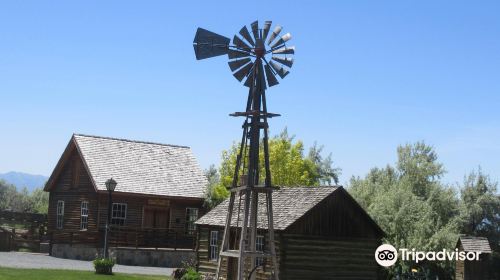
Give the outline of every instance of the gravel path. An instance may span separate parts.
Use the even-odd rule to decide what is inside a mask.
[[[94,271],[93,265],[91,261],[85,261],[65,259],[52,257],[46,254],[17,252],[0,252],[0,266],[4,267],[23,268],[35,268],[60,269]],[[151,267],[117,265],[113,266],[113,272],[121,273],[134,274],[157,275],[171,275],[173,268]]]

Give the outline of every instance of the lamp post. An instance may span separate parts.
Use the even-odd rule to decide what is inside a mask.
[[[106,226],[105,232],[104,249],[104,258],[109,258],[108,245],[108,233],[111,221],[112,196],[112,192],[115,190],[117,183],[112,177],[105,182],[105,185],[109,195],[108,198],[108,212]]]

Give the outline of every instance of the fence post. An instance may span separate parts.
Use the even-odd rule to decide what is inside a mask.
[[[158,249],[159,245],[158,247],[159,239],[157,234],[157,230],[153,229],[154,238],[155,242],[156,250],[158,250]]]
[[[174,248],[175,252],[177,249],[178,233],[179,232],[175,231],[174,240]]]
[[[12,245],[11,250],[17,250],[16,242],[15,238],[16,240],[16,235],[15,228],[12,228],[12,233],[11,238],[12,242],[11,243]]]
[[[138,229],[136,226],[135,231],[135,246],[137,250],[138,248]]]

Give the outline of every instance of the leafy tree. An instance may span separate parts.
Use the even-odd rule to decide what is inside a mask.
[[[492,279],[500,279],[500,271],[494,268],[500,267],[500,197],[497,193],[498,182],[493,182],[488,175],[484,174],[480,167],[477,171],[473,171],[465,176],[463,185],[460,189],[461,198],[460,213],[460,233],[475,236],[480,236],[488,238],[490,245],[493,250],[492,256],[488,261]]]
[[[456,194],[453,189],[441,184],[438,180],[445,172],[441,163],[437,162],[437,156],[433,148],[422,142],[397,147],[398,159],[396,167],[388,166],[382,169],[374,168],[363,178],[352,178],[350,182],[349,191],[376,221],[386,233],[385,242],[392,244],[397,248],[405,248],[429,251],[448,249],[453,249],[457,239],[458,225],[457,216],[459,212],[458,201]],[[453,264],[447,262],[439,263],[434,262],[422,264],[423,268],[432,274],[438,275],[440,280],[450,278],[453,270]],[[389,277],[393,277],[395,273],[405,272],[415,265],[414,263],[399,261],[389,272]]]
[[[273,185],[288,186],[317,186],[321,184],[325,184],[338,183],[338,177],[341,169],[333,167],[332,157],[331,154],[326,157],[322,156],[323,146],[318,146],[316,143],[311,147],[307,156],[304,155],[304,145],[302,141],[296,141],[294,136],[289,136],[286,127],[280,134],[269,139],[269,148],[270,166]],[[229,196],[228,188],[230,188],[233,180],[236,161],[240,146],[239,143],[234,143],[229,149],[222,152],[222,160],[219,168],[217,171],[213,165],[205,172],[209,181],[206,193],[206,206],[213,207]],[[260,161],[261,163],[259,173],[263,182],[265,174],[263,145],[261,142],[260,155]],[[246,164],[245,159],[242,164]]]
[[[213,164],[205,171],[205,175],[208,180],[208,184],[205,193],[205,200],[204,202],[206,207],[212,208],[218,204],[223,199],[228,196],[228,192],[225,188],[221,187],[219,173]]]
[[[48,210],[49,198],[49,193],[42,190],[44,189],[40,188],[37,188],[31,193],[30,197],[31,203],[31,212],[35,213],[46,214],[47,214]]]
[[[500,197],[496,194],[498,182],[492,182],[489,176],[484,174],[480,167],[477,172],[473,171],[464,178],[464,184],[460,190],[461,196],[460,219],[460,225],[461,233],[476,236],[483,236],[488,238],[492,244],[497,244],[500,240]]]
[[[48,202],[49,194],[43,191],[43,189],[39,188],[36,189],[30,194],[26,188],[21,189],[19,192],[14,185],[9,184],[4,181],[0,180],[0,210],[6,210],[18,212],[43,213],[47,213],[48,209]]]

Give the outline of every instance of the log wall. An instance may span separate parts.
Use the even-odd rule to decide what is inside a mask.
[[[379,241],[374,239],[358,239],[354,238],[344,239],[316,236],[304,235],[284,234],[282,240],[282,248],[283,252],[281,264],[280,265],[281,279],[295,279],[299,280],[312,279],[356,279],[361,280],[376,279],[379,267],[374,258],[374,252],[379,245]]]

